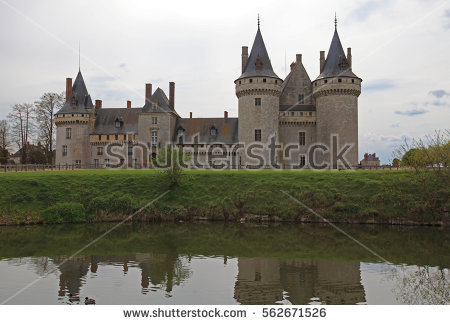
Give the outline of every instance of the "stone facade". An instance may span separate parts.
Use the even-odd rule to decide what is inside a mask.
[[[320,74],[315,80],[311,80],[302,62],[302,54],[297,54],[287,77],[283,80],[274,73],[259,27],[249,55],[247,46],[242,47],[242,74],[234,81],[238,105],[238,118],[231,118],[226,111],[223,118],[192,118],[181,118],[175,110],[175,83],[169,83],[169,97],[159,88],[152,93],[152,84],[145,84],[145,102],[143,106],[133,107],[128,100],[125,108],[102,108],[102,100],[96,100],[94,108],[80,71],[72,87],[71,78],[66,81],[66,104],[55,116],[57,128],[56,164],[76,164],[82,167],[104,167],[127,164],[134,167],[149,165],[160,149],[167,145],[177,146],[190,153],[202,166],[211,167],[226,161],[231,168],[271,167],[280,168],[315,168],[319,165],[329,168],[355,167],[358,163],[358,97],[361,92],[361,79],[352,72],[350,48],[345,55],[336,29],[326,59],[324,51],[320,51]],[[112,144],[121,145],[120,155],[110,155]],[[275,152],[271,148],[271,142],[276,144]],[[319,146],[320,150],[311,150]],[[333,142],[334,135],[337,142]]]

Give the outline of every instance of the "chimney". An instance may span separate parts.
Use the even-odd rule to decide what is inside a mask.
[[[347,60],[349,64],[350,72],[352,69],[352,61],[351,48],[347,48]]]
[[[129,100],[127,100],[127,107],[128,109],[131,108],[131,101]]]
[[[150,101],[150,98],[152,94],[152,85],[153,84],[149,83],[145,85],[145,104]]]
[[[226,111],[224,111],[224,118],[226,122],[228,118],[228,112]]]
[[[323,71],[323,69],[325,61],[325,51],[320,51],[320,73],[324,72]]]
[[[175,83],[173,82],[169,82],[169,107],[173,110],[174,110],[175,94]]]
[[[192,118],[192,114],[193,115],[191,111],[190,113],[190,118]]]
[[[70,78],[66,78],[66,102],[69,102],[69,98],[72,90],[72,79]]]
[[[242,73],[244,72],[248,59],[248,47],[246,46],[242,46]]]
[[[292,62],[290,65],[291,72],[295,67],[296,65],[296,62]]]
[[[296,63],[301,64],[302,60],[302,54],[296,54]]]
[[[102,107],[102,100],[95,100],[95,109],[101,109]]]

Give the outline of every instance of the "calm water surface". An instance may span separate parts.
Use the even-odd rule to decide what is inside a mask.
[[[383,262],[337,231],[326,225],[252,225],[215,223],[195,224],[129,224],[121,226],[73,258],[65,259],[110,228],[113,224],[14,227],[0,227],[0,304],[35,280],[39,279],[30,287],[5,303],[12,304],[69,304],[69,294],[92,297],[100,304],[449,304],[450,231],[446,229],[375,226],[341,226],[345,231],[365,244],[390,263]]]

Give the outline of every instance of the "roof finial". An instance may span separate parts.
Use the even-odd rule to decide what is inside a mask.
[[[337,30],[337,16],[335,11],[335,18],[334,22],[335,26],[335,30]]]
[[[80,39],[79,41],[79,73],[81,70],[81,56],[80,51],[81,53],[80,44]]]
[[[260,28],[260,18],[258,13],[257,23],[258,27],[258,31]]]

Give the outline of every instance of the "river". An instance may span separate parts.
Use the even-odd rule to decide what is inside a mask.
[[[450,231],[446,228],[345,225],[338,226],[355,240],[327,225],[299,224],[269,224],[203,223],[123,224],[89,246],[85,247],[115,225],[114,224],[82,224],[0,227],[0,303],[13,304],[78,304],[69,300],[69,294],[96,299],[97,304],[355,304],[449,304]],[[368,251],[356,241],[368,247]]]

